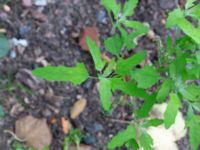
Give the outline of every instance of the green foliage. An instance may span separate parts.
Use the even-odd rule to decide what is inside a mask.
[[[141,132],[140,138],[139,138],[141,146],[145,149],[143,150],[152,150],[153,140],[151,137],[146,131],[142,129]]]
[[[129,149],[138,149],[142,147],[146,150],[152,150],[153,141],[146,129],[153,126],[155,127],[163,124],[167,129],[175,122],[177,114],[182,105],[182,101],[186,102],[189,109],[187,119],[187,126],[189,130],[190,143],[192,150],[198,150],[198,146],[200,142],[198,135],[200,130],[200,116],[198,115],[200,111],[200,86],[198,82],[200,78],[200,53],[199,49],[200,43],[200,4],[195,4],[196,0],[188,0],[184,8],[180,7],[170,12],[167,21],[166,27],[169,28],[175,27],[176,33],[175,37],[170,35],[166,38],[166,43],[159,45],[166,45],[158,47],[158,59],[150,64],[146,63],[146,51],[138,50],[137,42],[141,36],[146,34],[150,30],[144,24],[129,18],[133,15],[133,11],[136,7],[138,0],[126,0],[123,4],[119,3],[115,0],[102,0],[102,4],[106,10],[113,26],[109,37],[104,39],[104,48],[112,57],[110,62],[107,62],[102,59],[101,50],[93,40],[88,36],[87,43],[97,72],[95,76],[90,76],[86,68],[82,63],[78,63],[75,67],[68,67],[60,66],[56,67],[50,66],[39,68],[33,71],[33,74],[41,78],[51,81],[68,81],[76,84],[80,84],[88,78],[96,78],[99,82],[99,92],[102,106],[105,111],[109,112],[116,100],[111,101],[112,94],[116,92],[120,93],[123,97],[132,96],[131,103],[127,102],[132,108],[133,116],[132,120],[124,121],[128,125],[126,129],[114,136],[108,144],[108,149],[113,149],[125,147]],[[168,103],[163,120],[157,118],[149,119],[150,113],[154,104],[164,102]],[[67,150],[72,141],[79,144],[80,140],[79,136],[72,136],[73,134],[65,138],[63,149]],[[140,106],[134,105],[138,99],[144,101]],[[192,21],[188,17],[197,22],[199,25],[194,25]],[[130,51],[131,56],[125,55]]]
[[[80,130],[78,129],[71,129],[69,133],[69,135],[64,138],[63,146],[63,150],[69,150],[70,145],[74,143],[76,144],[76,146],[77,150],[81,149],[80,148],[79,145],[80,147],[80,143],[82,138],[82,134]]]
[[[120,75],[129,75],[131,71],[133,68],[134,67],[142,62],[146,56],[146,52],[145,51],[141,51],[132,56],[126,59],[120,58],[119,59],[117,62],[116,69],[116,73]]]
[[[135,139],[136,139],[136,128],[134,126],[130,125],[126,128],[126,129],[120,132],[115,136],[114,136],[110,142],[108,143],[108,147],[109,149],[113,149],[118,148],[122,146],[130,140]]]
[[[56,67],[52,66],[42,67],[44,68],[38,68],[33,71],[33,74],[38,77],[42,78],[49,81],[69,81],[73,83],[74,84],[80,84],[86,80],[89,76],[89,75],[84,64],[80,63],[76,63],[78,64],[74,67],[70,67],[60,66]]]
[[[191,106],[189,106],[187,116],[186,124],[189,129],[189,140],[192,150],[198,150],[198,146],[200,145],[200,139],[198,135],[200,134],[200,120],[199,116],[195,115]]]
[[[131,75],[134,80],[136,80],[137,84],[138,82],[138,87],[146,89],[146,88],[150,88],[151,87],[156,83],[159,81],[160,77],[159,73],[157,72],[155,68],[151,66],[145,65],[143,68],[134,70]]]
[[[171,79],[167,79],[162,83],[161,87],[158,91],[157,97],[156,98],[158,102],[163,102],[165,99],[169,94],[170,90],[171,90],[173,85],[173,81]]]
[[[118,56],[123,46],[123,40],[118,34],[114,34],[113,36],[106,39],[104,43],[106,50],[112,54]]]
[[[144,121],[144,123],[142,123],[142,127],[147,128],[152,126],[155,127],[160,125],[164,122],[163,121],[162,119],[152,119]]]
[[[104,68],[105,64],[106,63],[102,60],[101,55],[101,53],[99,48],[95,42],[93,41],[92,40],[90,37],[87,37],[87,42],[90,52],[92,56],[93,60],[94,61],[96,70],[100,71]]]
[[[9,50],[9,43],[7,39],[4,35],[0,34],[0,58],[4,57],[8,54]]]
[[[3,107],[0,105],[0,119],[4,117],[5,114],[4,111]]]
[[[100,87],[99,91],[100,95],[101,103],[105,111],[109,111],[111,106],[111,102],[110,99],[112,95],[111,88],[111,83],[109,79],[103,77],[99,77],[100,83]]]
[[[164,124],[167,129],[175,122],[176,116],[178,112],[178,110],[181,106],[181,105],[178,95],[174,93],[171,93],[170,95],[170,99],[166,110],[164,114]]]

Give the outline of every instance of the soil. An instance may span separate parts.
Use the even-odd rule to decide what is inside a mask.
[[[78,38],[82,29],[88,26],[95,26],[99,28],[101,42],[109,34],[111,25],[105,11],[100,4],[99,0],[52,0],[44,7],[32,6],[28,8],[23,7],[21,0],[16,0],[8,3],[12,10],[7,13],[0,11],[0,27],[7,29],[7,37],[10,39],[15,38],[28,40],[29,44],[25,51],[21,53],[15,49],[11,49],[9,56],[0,60],[1,86],[1,91],[0,103],[4,108],[6,114],[4,118],[0,120],[0,150],[9,150],[13,141],[13,137],[3,132],[5,129],[14,130],[15,121],[23,116],[28,114],[41,118],[46,118],[53,134],[53,141],[50,149],[55,150],[62,150],[63,138],[65,137],[60,122],[61,117],[69,118],[69,112],[72,105],[75,101],[81,97],[87,99],[88,103],[86,110],[75,120],[71,120],[74,127],[80,129],[85,136],[81,142],[87,144],[101,150],[106,149],[106,143],[116,132],[122,129],[125,125],[114,122],[109,118],[126,120],[130,118],[132,109],[128,106],[119,106],[113,111],[112,115],[108,115],[103,112],[100,105],[96,80],[89,80],[78,87],[68,83],[51,83],[39,80],[30,75],[30,71],[46,62],[53,65],[61,65],[72,66],[79,62],[84,62],[91,74],[95,74],[94,68],[90,54],[86,51],[82,50],[78,43]],[[166,20],[166,15],[168,11],[176,7],[174,0],[140,0],[139,5],[135,12],[133,18],[143,22],[147,22],[158,37],[164,40],[169,31],[164,28],[164,24]],[[140,40],[139,45],[140,49],[145,49],[149,51],[151,55],[150,60],[152,61],[156,60],[157,46],[149,37],[145,37]],[[187,138],[178,142],[180,150],[190,150]],[[54,124],[50,123],[52,118],[56,118],[57,122]],[[16,58],[11,54],[16,52]]]

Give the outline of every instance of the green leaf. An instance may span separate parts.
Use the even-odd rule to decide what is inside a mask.
[[[161,88],[159,90],[156,98],[158,102],[163,102],[169,93],[173,85],[173,81],[169,78],[165,80],[161,86]]]
[[[94,60],[96,70],[101,71],[105,65],[106,64],[105,61],[102,60],[100,49],[95,42],[96,41],[94,41],[89,37],[87,37],[86,42],[87,40],[87,44],[88,46],[93,59],[93,62]]]
[[[99,77],[100,83],[100,90],[99,88],[100,95],[101,103],[105,111],[109,111],[111,106],[111,102],[110,99],[112,95],[111,88],[111,83],[109,79],[101,77]]]
[[[126,75],[130,74],[130,72],[133,68],[134,67],[139,64],[144,60],[146,56],[146,52],[145,51],[141,51],[132,56],[124,60],[125,59],[119,58],[119,59],[117,63],[116,69],[116,73],[120,75]]]
[[[197,62],[200,66],[200,51],[197,51],[195,57],[196,55]]]
[[[123,46],[123,40],[118,34],[114,34],[112,37],[108,38],[104,41],[104,43],[106,50],[112,54],[116,55],[117,56],[118,56]]]
[[[128,0],[125,4],[123,10],[123,15],[127,17],[131,16],[132,14],[133,16],[133,12],[138,3],[138,0]]]
[[[155,68],[151,66],[146,65],[141,69],[137,69],[133,71],[131,75],[134,80],[136,80],[137,84],[138,82],[138,87],[141,88],[145,88],[143,89],[149,88],[151,87],[159,81],[160,77],[159,73],[157,72]]]
[[[193,102],[200,100],[200,86],[194,85],[196,84],[192,84],[190,85],[186,86],[188,87],[184,87],[180,89],[179,90],[179,91],[184,98],[190,101],[194,101]]]
[[[194,27],[184,16],[184,12],[179,8],[177,9],[176,9],[169,14],[167,21],[166,27],[171,27],[175,25],[179,27],[184,33],[190,37],[198,44],[200,44],[200,29]]]
[[[0,34],[0,58],[4,57],[8,54],[9,50],[9,43],[7,39],[4,35]]]
[[[163,120],[161,119],[149,119],[151,120],[147,120],[142,123],[142,127],[146,128],[151,127],[151,126],[156,127],[162,124],[163,124]]]
[[[108,149],[115,149],[123,146],[127,142],[132,139],[135,139],[136,137],[136,128],[133,126],[129,125],[126,129],[120,132],[112,138],[110,142],[108,144]]]
[[[105,77],[106,77],[112,73],[114,65],[115,65],[115,61],[114,58],[112,58],[105,70],[103,74],[104,76]]]
[[[150,111],[151,111],[151,109],[156,102],[156,93],[153,93],[153,94],[144,100],[144,102],[141,107],[137,110],[136,111],[137,116],[141,118],[144,118],[148,116]]]
[[[5,114],[4,111],[3,107],[0,105],[0,118],[3,118]]]
[[[114,15],[115,19],[117,19],[121,9],[121,5],[116,3],[116,0],[102,0],[102,4],[106,9],[108,12],[112,11]]]
[[[195,1],[197,0],[187,0],[185,7],[185,9],[187,9],[193,6]]]
[[[200,19],[200,4],[198,5],[197,5],[192,8],[188,10],[187,10],[186,14],[188,15],[186,16],[190,16],[198,20]]]
[[[131,36],[133,37],[130,39],[133,39],[143,35],[147,33],[148,33],[149,29],[148,27],[141,23],[137,21],[131,21],[125,20],[124,22],[123,20],[123,25],[129,28],[135,29],[133,30],[135,31]]]
[[[111,81],[111,86],[113,91],[118,90],[122,91],[122,92],[131,96],[138,97],[145,99],[149,97],[149,96],[145,90],[143,89],[138,88],[134,82],[132,81],[126,82],[119,78],[112,78]]]
[[[189,140],[192,150],[198,150],[198,148],[200,144],[200,137],[199,139],[200,131],[200,126],[199,122],[200,124],[199,116],[195,115],[191,108],[189,108],[187,115],[187,117],[186,124],[189,129]]]
[[[134,139],[129,140],[126,144],[126,147],[130,150],[138,150],[139,148],[139,146],[136,140]]]
[[[192,106],[196,111],[200,112],[200,102],[195,102],[191,104]]]
[[[120,31],[123,41],[124,44],[126,49],[129,50],[131,50],[136,47],[136,43],[134,39],[135,37],[136,36],[132,37],[132,35],[128,34],[128,32],[123,28],[122,27],[119,23],[118,28]]]
[[[166,49],[171,56],[173,53],[173,41],[171,36],[169,35],[167,36],[166,45]]]
[[[64,140],[63,146],[63,150],[69,150],[69,147],[71,142],[69,137],[65,137]]]
[[[176,116],[180,107],[181,107],[181,103],[177,94],[173,93],[170,94],[170,99],[166,110],[164,114],[164,124],[167,129],[175,122]]]
[[[152,150],[153,140],[149,134],[144,130],[141,131],[140,142],[141,146],[145,149],[143,150]]]
[[[80,84],[86,80],[89,76],[89,75],[85,66],[83,63],[76,63],[78,64],[74,67],[56,66],[45,66],[47,67],[38,68],[32,71],[33,75],[34,75],[40,78],[50,81],[68,81],[73,83],[74,84]]]

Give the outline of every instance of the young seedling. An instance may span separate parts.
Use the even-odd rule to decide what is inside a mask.
[[[147,54],[145,50],[140,50],[127,58],[124,57],[124,52],[132,50],[137,47],[137,41],[141,36],[146,34],[150,30],[144,24],[134,20],[129,19],[139,0],[126,0],[123,4],[115,2],[117,0],[101,0],[102,4],[105,8],[111,20],[113,26],[110,37],[106,38],[104,41],[105,50],[113,56],[109,64],[102,59],[101,52],[95,41],[88,37],[87,42],[92,57],[94,62],[95,68],[98,72],[95,78],[98,78],[100,84],[99,91],[101,103],[104,111],[108,112],[112,109],[113,103],[111,99],[112,94],[120,90],[122,94],[145,100],[144,103],[137,109],[133,111],[133,116],[132,120],[126,121],[119,121],[117,122],[127,124],[127,128],[121,131],[115,136],[111,140],[108,144],[108,149],[115,149],[125,146],[134,150],[142,147],[146,150],[152,150],[153,140],[147,132],[146,128],[163,124],[168,130],[174,123],[178,112],[181,107],[183,102],[187,104],[188,112],[186,120],[186,124],[189,130],[189,140],[192,150],[197,150],[200,143],[200,138],[196,135],[200,135],[200,116],[195,113],[200,111],[200,86],[198,82],[200,78],[200,53],[199,49],[200,41],[200,4],[194,4],[195,0],[188,0],[184,9],[178,8],[169,13],[166,25],[167,28],[176,28],[177,33],[181,33],[172,38],[169,34],[164,47],[159,47],[159,59],[152,64],[139,65],[145,60]],[[49,81],[65,81],[73,83],[75,85],[81,84],[89,78],[94,78],[89,75],[84,63],[77,63],[76,67],[54,66],[49,66],[35,69],[32,73],[36,76]],[[149,114],[154,104],[164,102],[169,99],[167,108],[164,114],[164,119],[149,119]],[[195,27],[187,18],[190,17],[199,23]]]

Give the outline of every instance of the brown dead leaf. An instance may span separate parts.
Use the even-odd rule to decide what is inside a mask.
[[[88,36],[92,38],[92,40],[94,40],[97,44],[98,45],[100,46],[99,33],[99,31],[97,27],[93,26],[94,27],[85,27],[82,31],[80,35],[79,44],[83,50],[88,51],[89,51],[89,49],[86,42],[86,37]]]
[[[86,99],[82,98],[78,100],[73,106],[70,111],[70,115],[72,119],[76,119],[84,110],[87,104],[87,103]]]
[[[80,150],[95,150],[93,149],[92,148],[92,147],[87,145],[81,144],[80,145]],[[77,149],[76,145],[73,145],[69,147],[69,150],[77,150]]]
[[[63,116],[61,119],[61,123],[64,134],[68,134],[70,129],[71,129],[72,126],[69,120],[66,120]]]
[[[46,121],[46,119],[38,119],[31,116],[27,116],[23,118],[16,121],[15,128],[16,135],[21,139],[27,140],[25,141],[36,150],[43,150],[44,147],[50,145],[52,139],[52,135]]]

